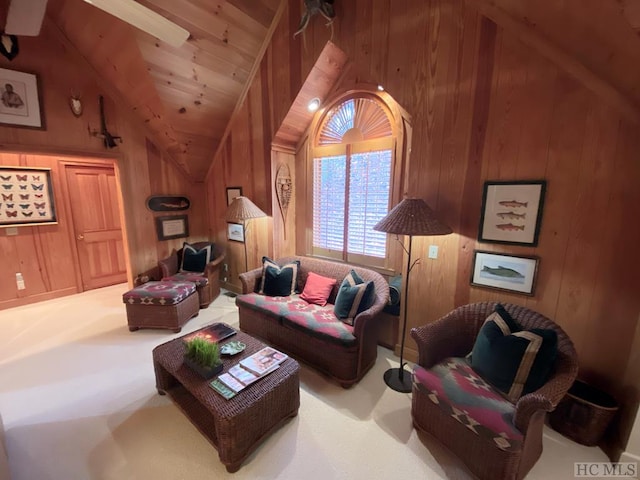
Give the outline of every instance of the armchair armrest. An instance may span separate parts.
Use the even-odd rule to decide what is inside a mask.
[[[262,275],[262,268],[258,268],[253,270],[246,272],[240,274],[239,277],[242,284],[242,293],[244,294],[251,293],[255,292]]]
[[[218,275],[219,269],[221,264],[225,258],[226,254],[224,250],[220,248],[216,245],[213,253],[215,256],[213,260],[212,260],[205,266],[204,275],[210,278]]]
[[[174,249],[170,255],[166,258],[158,261],[158,267],[160,268],[161,278],[172,276],[178,272],[178,255],[176,250]]]
[[[522,396],[516,403],[514,417],[514,424],[522,433],[526,433],[530,421],[533,415],[539,410],[543,410],[546,412],[552,412],[569,389],[575,380],[578,370],[578,365],[567,356],[559,352],[555,369],[550,379],[540,388],[534,392]]]
[[[471,351],[477,333],[469,326],[469,322],[463,317],[454,311],[429,324],[411,329],[411,336],[417,342],[419,356],[418,364],[425,368],[429,368],[448,357],[461,357],[466,355]]]

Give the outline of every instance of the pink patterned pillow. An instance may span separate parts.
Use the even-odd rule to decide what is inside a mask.
[[[310,303],[325,306],[333,288],[337,282],[336,279],[324,277],[320,275],[310,272],[308,275],[303,292],[299,297]]]

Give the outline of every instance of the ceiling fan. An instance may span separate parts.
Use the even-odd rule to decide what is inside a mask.
[[[86,2],[175,47],[181,46],[190,35],[188,31],[148,8],[133,0],[83,0]],[[11,0],[4,33],[16,35],[35,36],[39,35],[40,30],[45,13],[48,0]]]

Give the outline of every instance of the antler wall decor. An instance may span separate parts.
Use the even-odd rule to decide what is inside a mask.
[[[332,24],[335,17],[335,11],[333,6],[334,0],[304,0],[305,11],[303,14],[298,30],[293,35],[294,37],[304,31],[307,27],[312,16],[320,14],[328,20],[327,26],[331,25],[333,29]],[[332,36],[333,34],[333,30],[332,28]]]

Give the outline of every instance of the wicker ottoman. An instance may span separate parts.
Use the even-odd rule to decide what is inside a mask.
[[[141,328],[161,328],[170,329],[176,333],[180,332],[182,327],[189,319],[198,315],[199,311],[199,302],[195,284],[191,282],[150,281],[123,294],[123,301],[126,305],[127,318],[130,331],[135,331]]]

